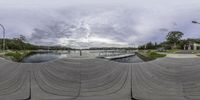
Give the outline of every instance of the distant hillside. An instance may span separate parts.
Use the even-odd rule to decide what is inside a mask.
[[[34,50],[39,49],[38,46],[28,43],[26,43],[19,39],[7,39],[5,40],[6,44],[6,49],[15,50]],[[0,39],[0,49],[2,49],[3,39]]]
[[[40,49],[45,50],[65,50],[72,49],[68,47],[56,46],[39,46],[24,42],[22,40],[18,39],[14,38],[16,39],[6,39],[6,49],[9,50],[7,49],[12,50],[36,50]],[[3,39],[0,39],[0,49],[2,49]]]

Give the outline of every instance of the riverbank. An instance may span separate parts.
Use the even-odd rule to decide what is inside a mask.
[[[18,51],[8,50],[4,52],[2,52],[0,53],[0,57],[4,59],[13,61],[18,62],[20,61],[32,51],[28,50],[22,50]]]
[[[28,50],[12,51],[14,50],[7,50],[6,52],[2,53],[0,53],[0,57],[4,58],[5,59],[13,61],[18,62],[22,61],[22,59],[30,55],[35,53],[34,51]],[[149,61],[154,60],[158,58],[164,57],[167,55],[165,54],[158,53],[154,51],[140,51],[135,54],[144,61]],[[75,53],[71,52],[73,53],[71,54],[72,53],[68,54],[68,57],[73,58],[78,54],[80,53]],[[83,55],[87,55],[87,56],[91,55],[91,53],[87,53],[87,54],[84,53]],[[85,57],[87,58],[89,57],[84,56],[85,59]],[[84,57],[82,56],[81,56],[82,58]],[[80,59],[80,56],[79,57]]]
[[[166,54],[161,54],[154,51],[140,51],[136,53],[138,57],[139,57],[144,61],[149,61],[154,60],[158,58],[166,57]]]

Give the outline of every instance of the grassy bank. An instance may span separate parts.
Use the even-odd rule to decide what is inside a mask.
[[[176,49],[173,49],[171,50],[167,50],[164,52],[169,53],[175,53],[180,50]]]
[[[17,62],[21,60],[22,58],[23,60],[23,56],[24,57],[31,52],[27,50],[21,50],[19,51],[6,51],[3,55],[4,58],[12,60]]]
[[[164,57],[167,55],[163,54],[160,54],[154,51],[139,51],[137,54],[139,57],[145,61],[155,60],[155,59]]]

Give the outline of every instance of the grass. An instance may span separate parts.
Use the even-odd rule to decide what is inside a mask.
[[[161,54],[154,52],[149,52],[148,51],[147,56],[153,59],[161,58],[167,56],[165,54]]]
[[[8,51],[3,55],[9,58],[14,61],[18,61],[17,62],[19,61],[29,53],[31,52],[29,51],[24,50],[22,51]]]
[[[155,51],[147,50],[149,51],[140,51],[138,52],[138,56],[145,61],[155,60],[155,59],[164,57],[167,55],[165,54],[160,54]]]
[[[177,49],[173,49],[171,50],[167,50],[164,52],[169,53],[175,53],[179,50]]]

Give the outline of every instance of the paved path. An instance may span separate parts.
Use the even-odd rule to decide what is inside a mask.
[[[195,54],[167,54],[167,57],[174,58],[196,58],[199,57]]]
[[[0,100],[131,100],[131,92],[133,97],[139,100],[200,100],[200,58],[165,58],[157,59],[158,60],[143,63],[131,64],[120,63],[106,60],[104,59],[62,59],[44,63],[36,64],[24,64],[16,63],[0,59]],[[132,92],[130,91],[132,86]]]

